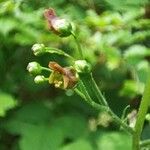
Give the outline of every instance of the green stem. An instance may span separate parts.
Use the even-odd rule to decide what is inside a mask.
[[[86,96],[80,91],[78,89],[74,89],[75,92],[82,98],[90,105],[97,110],[106,111],[107,111],[108,108],[104,106],[98,104],[93,101],[90,97],[88,93],[87,92]]]
[[[42,67],[42,70],[49,71],[47,72],[52,72],[52,70],[48,68],[44,67]]]
[[[106,106],[98,104],[92,100],[87,91],[85,86],[84,85],[82,81],[81,82],[80,86],[82,87],[82,92],[83,90],[84,94],[82,93],[77,89],[75,89],[75,92],[84,99],[89,103],[87,104],[89,104],[93,107],[98,110],[102,110],[108,112],[112,117],[116,123],[117,124],[121,126],[128,132],[132,134],[134,133],[132,132],[134,132],[132,128],[131,128],[125,123],[115,114],[113,112],[109,107],[108,105]]]
[[[147,83],[146,83],[144,92],[141,102],[137,117],[137,120],[135,126],[135,131],[133,135],[133,150],[140,150],[140,138],[143,127],[146,114],[148,110],[148,107],[150,103],[150,76]]]
[[[101,92],[94,79],[92,73],[90,75],[91,80],[90,78],[90,82],[93,88],[93,92],[94,91],[96,96],[98,99],[100,103],[101,104],[105,106],[108,106],[106,99],[104,97]]]
[[[85,86],[81,80],[80,82],[80,87],[82,88],[83,94],[80,90],[79,91],[76,87],[75,92],[82,98],[90,105],[95,108],[99,110],[107,111],[108,108],[105,106],[100,105],[94,102],[94,99],[93,101],[88,92],[89,91],[87,91]]]
[[[110,109],[109,109],[108,113],[110,114],[116,123],[117,124],[121,126],[122,128],[123,126],[123,129],[127,131],[129,133],[133,135],[134,134],[134,130],[130,127],[122,120]]]
[[[83,57],[83,53],[81,47],[81,46],[76,35],[74,35],[76,34],[72,32],[72,36],[73,36],[77,45],[78,51],[79,51],[80,59],[85,59]]]
[[[127,110],[130,108],[130,105],[127,105],[123,111],[121,118],[121,120],[124,120],[126,115]]]
[[[47,47],[45,48],[46,52],[53,54],[55,54],[62,55],[71,59],[74,61],[76,60],[71,56],[65,52],[63,50],[51,47]]]

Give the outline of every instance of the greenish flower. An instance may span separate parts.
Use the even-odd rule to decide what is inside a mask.
[[[41,83],[42,83],[48,80],[42,75],[38,75],[34,78],[34,82],[38,84]]]
[[[87,73],[91,72],[91,65],[85,60],[79,60],[75,61],[75,62],[74,66],[77,72],[80,73]]]
[[[31,49],[32,49],[33,52],[35,56],[41,55],[41,54],[45,53],[46,49],[45,50],[45,45],[44,44],[40,44],[36,43],[38,44],[34,44]]]
[[[27,67],[27,69],[29,72],[30,73],[34,75],[40,74],[42,70],[42,68],[40,64],[36,62],[30,62]]]

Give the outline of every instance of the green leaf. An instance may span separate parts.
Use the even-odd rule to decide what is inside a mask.
[[[144,60],[142,61],[141,61],[137,64],[136,69],[137,67],[137,74],[140,82],[145,83],[146,83],[148,75],[150,74],[150,71],[149,66],[150,68],[148,61]]]
[[[144,57],[149,56],[150,56],[150,52],[149,49],[144,46],[140,45],[134,45],[132,46],[128,49],[126,50],[124,54],[124,58],[126,59],[129,64],[135,65],[136,64],[144,58]]]
[[[9,19],[11,18],[6,19],[2,18],[0,20],[0,33],[2,33],[5,37],[11,30],[12,32],[12,30],[17,28],[18,24],[15,19]]]
[[[121,133],[114,132],[110,133],[106,133],[99,137],[97,141],[98,147],[99,150],[106,150],[104,149],[109,150],[131,150],[131,137],[128,135],[124,133]]]
[[[16,100],[10,95],[5,93],[0,92],[0,116],[4,117],[6,115],[6,111],[10,109],[15,107],[17,104]]]
[[[125,80],[124,83],[123,87],[120,92],[120,95],[123,96],[127,96],[131,97],[131,98],[140,93],[141,95],[143,92],[144,88],[144,84],[143,83],[132,80]]]
[[[58,150],[80,150],[78,149],[83,150],[93,150],[93,149],[90,143],[88,143],[90,142],[84,139],[79,139],[81,140],[78,140],[72,143],[67,145],[60,149]]]
[[[58,128],[61,128],[62,132],[63,132],[65,137],[73,140],[78,138],[81,137],[85,136],[87,132],[88,128],[87,127],[87,123],[84,118],[79,116],[80,115],[66,115],[64,116],[59,118],[54,121],[54,126],[58,126]]]
[[[37,125],[39,126],[34,125],[30,125],[25,129],[21,139],[19,143],[20,147],[21,150],[58,150],[58,147],[62,144],[63,140],[63,134],[61,128],[58,128],[54,126],[52,127],[49,125]]]

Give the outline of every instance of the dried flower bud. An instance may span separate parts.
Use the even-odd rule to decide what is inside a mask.
[[[39,43],[35,44],[32,46],[32,50],[35,56],[37,56],[41,54],[45,53],[45,45],[43,44],[37,44]]]
[[[53,32],[61,37],[66,37],[72,34],[72,26],[70,22],[65,19],[62,19],[56,16],[55,11],[52,9],[47,9],[46,11],[45,9],[44,15],[48,22],[49,27]]]
[[[52,71],[53,69],[53,71],[50,76],[49,78],[49,82],[50,84],[54,84],[55,86],[55,87],[64,89],[68,89],[73,88],[76,84],[78,80],[78,78],[76,72],[73,67],[61,67],[58,63],[54,62],[50,62],[49,65],[49,67]]]
[[[42,70],[42,68],[39,63],[35,62],[30,62],[27,67],[27,69],[29,72],[30,73],[34,75],[40,74]]]
[[[75,61],[75,62],[74,66],[77,72],[80,73],[89,73],[91,70],[91,65],[85,60],[79,60]]]
[[[34,78],[34,82],[37,84],[43,83],[43,82],[47,81],[46,78],[42,75],[38,75]]]

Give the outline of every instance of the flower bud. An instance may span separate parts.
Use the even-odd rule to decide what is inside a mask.
[[[35,62],[30,62],[27,67],[27,69],[29,72],[30,73],[34,75],[40,74],[42,70],[42,68],[39,63]]]
[[[38,75],[34,78],[34,82],[37,84],[43,83],[43,82],[47,81],[46,78],[42,75]]]
[[[52,9],[47,9],[46,11],[45,9],[44,15],[48,22],[49,27],[53,32],[61,37],[66,37],[72,34],[72,29],[73,31],[71,23],[65,19],[62,19],[56,16],[55,11]]]
[[[72,26],[70,22],[69,22],[65,19],[57,19],[53,21],[53,27],[58,33],[60,37],[66,37],[70,35],[71,35],[72,30]]]
[[[34,44],[31,49],[32,49],[33,52],[35,56],[37,56],[41,54],[45,53],[45,45],[44,44],[40,44],[36,43],[38,44]]]
[[[85,60],[79,60],[75,61],[75,62],[74,66],[77,72],[80,73],[89,73],[91,70],[91,65]]]

